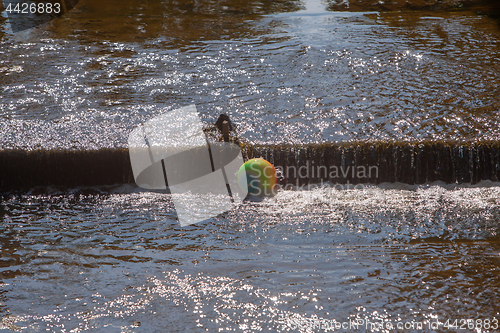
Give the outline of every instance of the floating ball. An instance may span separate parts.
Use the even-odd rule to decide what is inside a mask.
[[[238,172],[238,181],[242,189],[247,188],[250,195],[262,197],[263,196],[270,196],[273,194],[273,190],[277,182],[276,171],[273,165],[267,161],[261,158],[254,158],[244,163],[240,168]]]

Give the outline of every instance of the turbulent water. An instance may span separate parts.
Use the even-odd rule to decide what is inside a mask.
[[[32,190],[28,192],[0,194],[0,331],[109,332],[319,332],[330,331],[359,332],[456,331],[495,332],[500,326],[500,183],[482,182],[476,185],[435,183],[418,186],[390,184],[343,190],[326,186],[302,191],[288,190],[261,201],[250,201],[216,218],[184,228],[180,226],[169,194],[142,191],[134,186]],[[110,1],[82,0],[69,14],[36,28],[13,35],[4,16],[0,18],[0,148],[37,149],[126,147],[128,133],[137,125],[168,110],[195,103],[204,122],[213,123],[222,112],[231,115],[240,136],[254,143],[302,143],[319,141],[454,139],[462,141],[499,138],[500,23],[474,10],[367,12],[331,12],[346,1],[289,1]]]
[[[395,326],[423,323],[425,332],[438,321],[461,319],[499,319],[498,294],[500,271],[499,235],[500,187],[452,188],[437,184],[411,189],[394,185],[342,191],[324,187],[307,191],[282,191],[275,197],[259,202],[248,202],[238,209],[203,223],[184,228],[178,226],[171,201],[166,194],[141,192],[128,186],[109,189],[75,190],[71,193],[28,194],[4,198],[2,216],[2,296],[3,328],[12,327],[28,332],[40,331],[75,332],[90,330],[106,332],[216,332],[228,330],[244,332],[270,332],[283,331],[310,332],[314,325],[333,325],[361,319],[365,321],[358,331],[405,331],[387,328],[388,322]],[[476,332],[493,332],[493,329],[477,329]]]

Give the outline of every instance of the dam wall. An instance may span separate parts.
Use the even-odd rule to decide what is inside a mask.
[[[341,184],[359,184],[366,183],[377,184],[385,182],[400,182],[410,184],[423,184],[436,181],[442,181],[446,183],[477,183],[483,180],[499,181],[500,177],[500,141],[485,141],[470,143],[444,142],[422,142],[416,143],[402,142],[334,143],[299,145],[261,145],[241,144],[244,160],[261,157],[269,161],[278,169],[282,170],[284,177],[284,184],[302,185],[329,182]],[[85,150],[36,150],[32,151],[14,150],[0,150],[0,191],[19,190],[42,186],[62,186],[69,187],[134,183],[128,150],[124,147],[115,149]]]

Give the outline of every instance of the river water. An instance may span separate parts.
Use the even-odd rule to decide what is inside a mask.
[[[167,110],[195,103],[203,121],[213,123],[220,113],[227,113],[238,126],[240,136],[257,143],[295,143],[350,140],[495,139],[499,136],[500,29],[497,20],[469,11],[425,12],[328,12],[325,5],[315,0],[305,2],[283,1],[264,6],[257,2],[201,2],[195,6],[186,1],[175,5],[157,1],[141,4],[134,1],[107,2],[87,0],[63,17],[39,28],[12,35],[6,31],[1,39],[2,98],[0,102],[0,148],[83,148],[124,147],[129,132],[138,124]]]
[[[111,332],[248,332],[269,331],[311,332],[336,331],[355,332],[458,331],[493,332],[500,324],[500,244],[499,231],[500,184],[484,181],[476,185],[435,183],[412,187],[402,184],[381,184],[348,191],[325,187],[301,191],[281,191],[273,198],[243,203],[241,207],[199,224],[180,228],[170,195],[143,191],[131,185],[0,194],[0,331]],[[231,116],[241,137],[253,143],[299,143],[359,140],[495,140],[500,133],[500,26],[498,21],[473,9],[439,11],[335,12],[328,3],[316,1],[176,1],[81,1],[69,14],[39,27],[13,35],[4,16],[0,20],[0,148],[38,149],[126,147],[127,136],[135,126],[168,110],[195,103],[204,122],[213,123],[221,112]],[[459,326],[444,327],[448,319]]]

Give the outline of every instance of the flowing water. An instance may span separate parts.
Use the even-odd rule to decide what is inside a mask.
[[[0,331],[111,332],[248,332],[269,331],[312,332],[335,331],[356,332],[456,331],[495,332],[500,325],[500,237],[500,184],[483,181],[477,185],[433,183],[414,187],[396,183],[342,190],[327,186],[301,191],[283,190],[273,198],[249,202],[216,218],[184,228],[180,227],[169,194],[143,191],[132,185],[5,193],[0,198]],[[195,103],[204,122],[213,123],[221,113],[227,113],[236,124],[239,135],[252,143],[303,143],[359,140],[408,141],[449,139],[473,141],[496,140],[500,132],[500,22],[473,9],[437,11],[335,12],[334,2],[304,1],[81,1],[69,14],[36,28],[13,35],[4,16],[0,18],[0,149],[89,149],[126,147],[128,134],[137,125],[167,110]]]
[[[499,241],[500,191],[499,187],[452,188],[436,185],[416,189],[368,187],[362,190],[338,190],[323,188],[307,191],[283,191],[273,198],[258,202],[247,202],[239,209],[202,223],[183,228],[178,225],[169,195],[137,191],[128,185],[106,190],[75,190],[68,194],[21,195],[4,198],[2,216],[2,296],[3,328],[11,326],[27,332],[38,331],[77,332],[87,330],[110,332],[216,332],[220,331],[265,332],[289,331],[308,332],[318,324],[325,328],[353,320],[365,320],[358,332],[396,331],[396,326],[423,323],[425,332],[438,321],[469,319],[493,320],[498,317],[498,288],[500,284],[500,246]],[[476,332],[493,332],[493,329],[477,329]]]
[[[259,143],[295,143],[350,140],[495,139],[499,136],[500,31],[498,21],[471,11],[423,12],[328,12],[325,5],[312,0],[307,2],[283,1],[267,5],[256,2],[235,1],[219,4],[215,2],[180,2],[176,5],[158,1],[143,3],[133,1],[107,2],[88,0],[82,2],[70,13],[42,27],[11,36],[6,32],[2,37],[0,64],[2,83],[0,106],[0,147],[32,149],[124,147],[129,132],[138,124],[167,110],[195,103],[204,121],[213,123],[220,113],[227,113],[238,126],[240,136]]]

